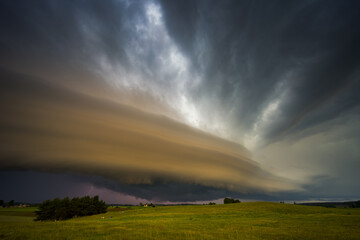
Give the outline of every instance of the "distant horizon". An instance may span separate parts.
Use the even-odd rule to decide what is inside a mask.
[[[105,201],[106,204],[112,206],[140,206],[140,203],[145,204],[149,204],[151,203],[155,205],[164,206],[168,206],[175,205],[173,206],[182,205],[208,205],[209,203],[224,204],[224,198],[206,201],[188,202],[158,202],[146,201],[135,203],[114,203],[116,202],[110,203]],[[262,200],[258,200],[238,199],[242,202],[240,203],[262,202],[278,203],[291,204],[305,204],[310,203],[308,204],[325,203],[344,203],[355,202],[360,201],[359,199],[343,200],[314,200],[294,201],[290,200],[284,201],[272,201],[270,200],[266,201]],[[44,199],[44,200],[40,202],[36,202],[18,201],[14,199],[7,200],[4,202],[10,202],[8,201],[14,200],[15,203],[26,204],[40,204],[45,201],[48,200],[53,200],[54,198],[52,199]],[[97,195],[96,194],[94,195],[88,195],[69,197],[68,196],[62,197],[58,197],[59,199],[63,199],[67,197],[70,199],[78,197],[82,197],[87,196],[93,197]],[[100,196],[99,197],[100,200],[103,200]]]

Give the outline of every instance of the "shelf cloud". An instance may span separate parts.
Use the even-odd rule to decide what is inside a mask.
[[[125,105],[77,93],[28,76],[2,71],[1,106],[2,117],[1,122],[1,149],[0,156],[2,169],[24,169],[55,172],[71,172],[99,176],[124,184],[152,184],[156,182],[164,183],[172,181],[227,189],[245,193],[253,191],[273,192],[291,189],[291,185],[268,173],[250,158],[249,152],[241,145],[216,137],[163,116],[147,113]]]

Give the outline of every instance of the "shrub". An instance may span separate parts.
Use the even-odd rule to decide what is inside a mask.
[[[241,203],[241,201],[236,199],[235,200],[231,198],[225,198],[224,200],[224,204],[237,203]]]
[[[15,204],[14,200],[11,200],[7,203],[8,207],[12,207],[16,205]]]

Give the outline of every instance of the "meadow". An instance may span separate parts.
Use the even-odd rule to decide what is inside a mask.
[[[219,205],[158,206],[154,208],[150,207],[129,207],[109,208],[107,213],[85,217],[76,218],[64,221],[48,222],[35,222],[34,208],[6,208],[0,209],[0,239],[116,239],[255,239],[360,239],[360,209],[341,209],[262,202]]]

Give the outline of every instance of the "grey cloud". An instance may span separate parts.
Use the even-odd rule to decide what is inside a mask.
[[[204,76],[203,81],[193,93],[193,98],[203,103],[204,112],[209,111],[209,116],[214,106],[220,109],[218,113],[231,124],[230,130],[237,126],[239,136],[252,128],[261,114],[271,101],[280,97],[283,92],[288,91],[285,97],[281,100],[276,118],[270,126],[264,130],[263,137],[265,142],[270,142],[290,131],[300,131],[315,124],[334,118],[341,112],[347,111],[360,103],[354,95],[359,88],[359,60],[360,50],[359,46],[360,34],[358,27],[360,7],[358,3],[351,1],[302,1],[301,3],[293,1],[210,1],[190,1],[182,7],[182,1],[162,1],[167,24],[170,33],[191,59],[195,66],[204,66],[200,70]],[[336,99],[336,107],[318,115],[316,121],[311,120],[311,114],[322,110],[323,106]],[[200,39],[204,39],[202,44],[196,44]],[[210,101],[208,96],[213,96]]]
[[[276,116],[261,132],[264,143],[274,141],[294,131],[299,131],[328,120],[358,105],[359,100],[356,93],[359,88],[359,46],[360,34],[357,27],[359,19],[359,4],[351,1],[304,1],[300,3],[292,1],[259,2],[247,1],[159,1],[167,31],[183,53],[190,61],[188,81],[182,90],[176,80],[177,70],[166,71],[158,56],[171,54],[164,47],[169,45],[162,32],[151,31],[152,36],[146,36],[145,32],[139,33],[137,27],[147,27],[145,3],[140,1],[109,1],[102,3],[95,1],[3,1],[1,5],[0,46],[2,54],[1,65],[20,70],[36,65],[38,70],[30,74],[43,76],[42,71],[52,65],[60,75],[72,68],[93,69],[97,72],[112,71],[119,65],[122,70],[116,71],[111,75],[134,81],[126,75],[136,73],[137,83],[132,85],[154,94],[159,101],[171,105],[177,102],[179,96],[184,95],[192,101],[211,131],[212,125],[222,125],[226,130],[225,137],[240,141],[249,133],[271,101],[280,100]],[[104,56],[111,69],[102,69],[96,56]],[[201,77],[200,84],[193,83],[196,75]],[[330,110],[325,107],[329,104],[334,105]],[[140,34],[145,34],[143,39]]]
[[[244,194],[223,189],[191,184],[184,184],[172,182],[164,183],[158,182],[151,185],[129,185],[123,184],[98,176],[79,175],[71,172],[63,173],[50,173],[31,171],[7,171],[1,170],[0,174],[1,198],[7,201],[11,199],[35,203],[41,202],[45,199],[69,197],[98,194],[109,203],[125,203],[138,204],[139,202],[150,201],[154,203],[173,202],[211,201],[227,197],[231,197],[246,200],[279,201],[302,201],[321,200],[325,201],[334,200],[342,201],[359,199],[356,191],[350,193],[344,189],[341,196],[337,193],[335,194],[329,189],[325,187],[329,185],[334,186],[338,186],[337,180],[324,176],[320,176],[313,178],[311,184],[303,185],[304,191],[289,191],[270,194],[256,193],[256,192]],[[91,191],[95,185],[99,189],[105,188],[133,196],[137,196],[137,198],[126,199],[126,195],[119,196],[115,194],[101,191]],[[312,191],[311,195],[307,194]]]
[[[247,199],[258,199],[275,201],[280,200],[284,200],[285,195],[290,200],[304,199],[303,196],[291,195],[286,194],[268,195],[261,193],[251,193],[243,194],[220,188],[209,187],[195,184],[189,184],[174,182],[156,182],[152,185],[142,184],[130,185],[124,184],[99,176],[80,175],[73,172],[57,173],[50,173],[33,171],[5,170],[1,170],[0,175],[1,197],[7,201],[11,199],[38,203],[44,201],[45,199],[81,196],[89,194],[94,194],[91,190],[93,185],[101,189],[104,188],[139,198],[127,203],[136,204],[142,201],[149,201],[157,203],[168,202],[180,202],[211,201],[228,197]],[[125,197],[120,198],[114,194],[108,196],[100,191],[100,198],[108,200],[108,203],[126,203]]]
[[[301,132],[294,136],[289,136],[280,141],[270,144],[264,148],[256,152],[254,157],[260,161],[266,169],[272,169],[272,172],[277,173],[284,177],[290,177],[296,182],[301,183],[304,190],[297,193],[314,199],[319,198],[342,198],[353,199],[360,194],[359,189],[360,178],[358,173],[360,152],[358,147],[360,142],[359,136],[360,116],[359,112],[338,117],[323,124],[314,126],[305,133]]]
[[[355,146],[360,141],[357,135],[359,106],[360,74],[360,48],[358,43],[360,39],[359,23],[360,7],[359,2],[349,1],[210,1],[187,2],[186,7],[180,7],[181,2],[161,1],[169,32],[190,58],[194,67],[193,71],[203,74],[202,82],[192,92],[193,99],[201,105],[202,112],[209,118],[217,117],[227,126],[228,136],[234,139],[246,141],[253,135],[257,137],[256,141],[258,149],[254,152],[255,158],[265,166],[289,177],[296,178],[303,183],[303,192],[287,192],[287,197],[297,199],[347,196],[348,199],[358,196],[357,176],[356,172],[359,154]],[[274,108],[272,113],[266,116],[270,105]],[[347,130],[341,132],[346,125]]]
[[[117,98],[124,102],[131,103],[131,99],[126,99],[133,94],[149,94],[158,105],[167,105],[166,109],[177,109],[180,93],[179,87],[181,79],[177,76],[179,71],[176,67],[172,67],[167,58],[173,53],[171,42],[166,38],[166,29],[155,28],[149,24],[147,13],[149,4],[155,4],[151,1],[108,1],[104,2],[94,1],[55,1],[37,0],[32,2],[17,0],[15,1],[1,1],[0,49],[1,53],[0,65],[6,68],[36,76],[55,82],[60,85],[67,85],[88,90],[90,84],[95,85],[91,91],[96,92],[96,88],[105,88],[104,85],[119,89]],[[166,110],[161,114],[179,118],[179,114],[169,114],[170,110]]]
[[[52,199],[57,197],[61,198],[68,197],[82,196],[86,194],[88,189],[88,183],[78,180],[72,175],[68,173],[59,174],[28,171],[0,171],[0,188],[1,186],[0,198],[6,201],[10,201],[12,199],[18,202],[40,203],[47,199]]]
[[[21,74],[9,72],[3,69],[0,75],[2,80],[0,91],[0,111],[2,116],[0,120],[0,169],[9,170],[37,170],[51,172],[72,172],[89,175],[101,176],[123,185],[122,189],[126,192],[140,184],[138,196],[147,198],[152,191],[156,195],[163,187],[164,183],[171,182],[189,185],[188,191],[192,196],[202,198],[191,186],[196,185],[212,188],[224,188],[236,192],[274,192],[297,188],[296,186],[263,170],[256,162],[252,161],[247,150],[240,145],[219,138],[172,120],[166,117],[144,112],[129,106],[79,93],[56,85],[50,82]],[[165,183],[165,188],[171,186]]]

